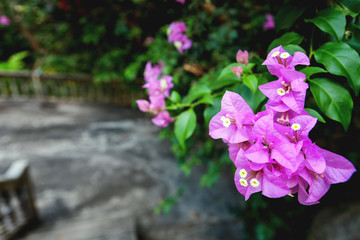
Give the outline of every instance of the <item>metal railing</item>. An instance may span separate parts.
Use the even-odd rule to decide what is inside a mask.
[[[35,205],[35,198],[34,198],[32,185],[29,174],[29,164],[25,161],[17,161],[11,165],[4,175],[1,175],[0,180],[0,239],[5,240],[16,239],[16,237],[29,227],[39,222],[38,214]]]
[[[34,98],[45,100],[55,100],[100,103],[109,103],[124,106],[131,106],[135,99],[144,98],[144,93],[140,89],[140,84],[132,83],[126,83],[115,81],[96,83],[93,80],[90,76],[67,74],[37,74],[36,71],[0,71],[0,97],[5,98],[19,97]]]

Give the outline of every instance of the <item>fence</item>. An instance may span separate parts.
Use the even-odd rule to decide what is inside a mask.
[[[28,227],[38,222],[38,214],[35,205],[32,186],[29,174],[29,167],[26,161],[17,161],[11,165],[4,175],[1,175],[0,182],[0,240],[6,240],[15,239],[18,235]]]
[[[144,98],[143,91],[140,91],[140,83],[136,81],[131,83],[115,81],[96,83],[95,84],[92,78],[88,76],[84,76],[68,74],[36,74],[36,72],[24,71],[0,71],[0,97],[6,98],[17,97],[36,98],[44,100],[57,100],[83,102],[104,103],[109,103],[124,106],[130,106],[134,101],[136,99]]]

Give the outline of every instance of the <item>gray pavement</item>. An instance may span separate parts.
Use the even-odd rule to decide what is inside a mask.
[[[235,189],[231,169],[225,169],[223,176],[212,189],[201,188],[198,183],[201,175],[206,170],[198,166],[190,177],[185,177],[178,168],[169,143],[157,137],[159,129],[146,119],[144,114],[135,110],[102,105],[70,104],[63,103],[53,104],[45,104],[35,100],[0,100],[0,170],[3,171],[13,162],[20,159],[30,161],[31,174],[36,190],[37,202],[42,224],[22,239],[28,240],[43,239],[119,239],[123,240],[148,239],[160,240],[205,239],[242,239],[243,223],[230,213],[229,206],[238,205],[242,198]],[[156,215],[152,212],[160,200],[175,192],[183,183],[188,186],[169,215]]]

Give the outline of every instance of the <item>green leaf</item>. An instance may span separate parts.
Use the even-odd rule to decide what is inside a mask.
[[[307,76],[308,80],[313,74],[321,73],[325,73],[328,72],[324,69],[319,67],[307,67],[301,70],[299,71],[303,73]]]
[[[225,67],[220,73],[215,81],[211,83],[210,88],[212,90],[216,90],[226,86],[241,82],[241,80],[231,71],[231,67],[241,66],[241,64],[237,63],[232,63]]]
[[[248,104],[252,109],[255,112],[257,112],[261,106],[261,104],[265,99],[266,98],[264,94],[257,88],[256,92],[255,93],[251,90],[244,84],[237,84],[231,89],[229,89],[240,94],[241,96]],[[266,77],[264,75],[263,77],[258,79],[258,83],[259,85],[267,83]]]
[[[357,13],[359,13],[360,11],[360,1],[356,0],[358,1],[350,0],[342,0],[341,3],[342,4],[352,11],[352,12]]]
[[[317,118],[318,120],[319,121],[325,123],[326,123],[326,122],[323,117],[322,117],[320,113],[319,113],[313,109],[309,108],[305,108],[306,111],[313,117]]]
[[[351,120],[351,116],[353,107],[353,102],[350,93],[341,85],[326,78],[317,78],[310,81],[310,89],[320,110],[327,116],[331,119],[340,122],[343,126],[346,132],[347,131]]]
[[[206,94],[208,95],[204,95],[201,99],[196,102],[197,103],[207,104],[212,105],[214,103],[213,98],[210,94]]]
[[[170,99],[172,102],[179,103],[181,101],[181,97],[179,93],[173,90],[174,91],[171,91]]]
[[[335,8],[330,8],[323,10],[318,13],[317,17],[316,17],[312,19],[306,19],[305,22],[310,22],[314,23],[317,27],[323,31],[333,36],[338,41],[340,41],[343,37],[345,30],[346,23],[346,19],[344,13],[339,10]]]
[[[195,129],[196,125],[196,115],[193,109],[191,108],[186,111],[181,113],[177,118],[175,122],[175,130],[174,128],[175,135],[180,145],[184,150],[185,148],[185,142],[193,133]]]
[[[275,27],[277,31],[290,28],[296,20],[297,19],[301,16],[304,10],[304,8],[300,8],[296,7],[295,8],[293,4],[288,4],[284,6],[280,8],[280,9],[276,15],[274,21],[275,19]]]
[[[183,103],[191,103],[195,100],[204,96],[204,95],[208,95],[211,94],[211,89],[205,84],[201,83],[197,83],[197,84],[191,87],[189,91],[189,94],[183,99]]]
[[[255,75],[247,75],[244,79],[243,77],[243,82],[254,94],[257,91],[258,87],[258,80]]]
[[[232,63],[228,65],[222,70],[217,78],[218,81],[223,80],[236,78],[237,79],[239,78],[232,72],[231,67],[241,66],[241,64],[239,63]]]
[[[208,106],[204,111],[204,117],[206,125],[208,126],[211,119],[214,115],[220,111],[221,105],[221,99],[219,98],[215,98],[212,106]]]
[[[212,83],[211,82],[210,88],[212,91],[223,88],[223,87],[235,84],[240,82],[241,80],[234,75],[234,77],[220,80],[217,80]]]
[[[334,75],[338,75],[346,77],[349,85],[354,91],[357,96],[360,86],[360,58],[358,53],[348,45],[346,43],[342,43],[328,42],[323,45],[318,49],[314,53],[316,61],[324,65],[327,70]]]
[[[302,41],[304,37],[294,32],[290,32],[286,33],[278,38],[273,40],[269,46],[267,51],[269,52],[274,48],[279,46],[280,45],[287,45],[291,44],[295,45],[299,45]]]
[[[284,45],[283,47],[289,54],[293,55],[295,51],[296,53],[297,51],[302,52],[306,54],[306,51],[301,47],[297,45],[291,44],[287,44],[289,45]]]

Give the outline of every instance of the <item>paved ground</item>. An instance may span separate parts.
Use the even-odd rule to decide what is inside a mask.
[[[95,106],[76,104],[43,104],[37,101],[9,101],[1,100],[0,105],[0,167],[2,171],[15,160],[22,159],[30,161],[32,177],[36,188],[37,204],[43,224],[23,239],[69,239],[73,240],[110,239],[133,240],[138,239],[171,240],[194,239],[242,239],[243,224],[229,212],[228,207],[242,200],[234,187],[230,168],[224,171],[224,176],[211,190],[198,187],[199,176],[205,170],[199,167],[190,178],[184,177],[177,167],[168,142],[157,139],[158,129],[138,111],[108,106]],[[188,187],[169,216],[153,215],[153,209],[162,198],[174,193],[184,182]]]

